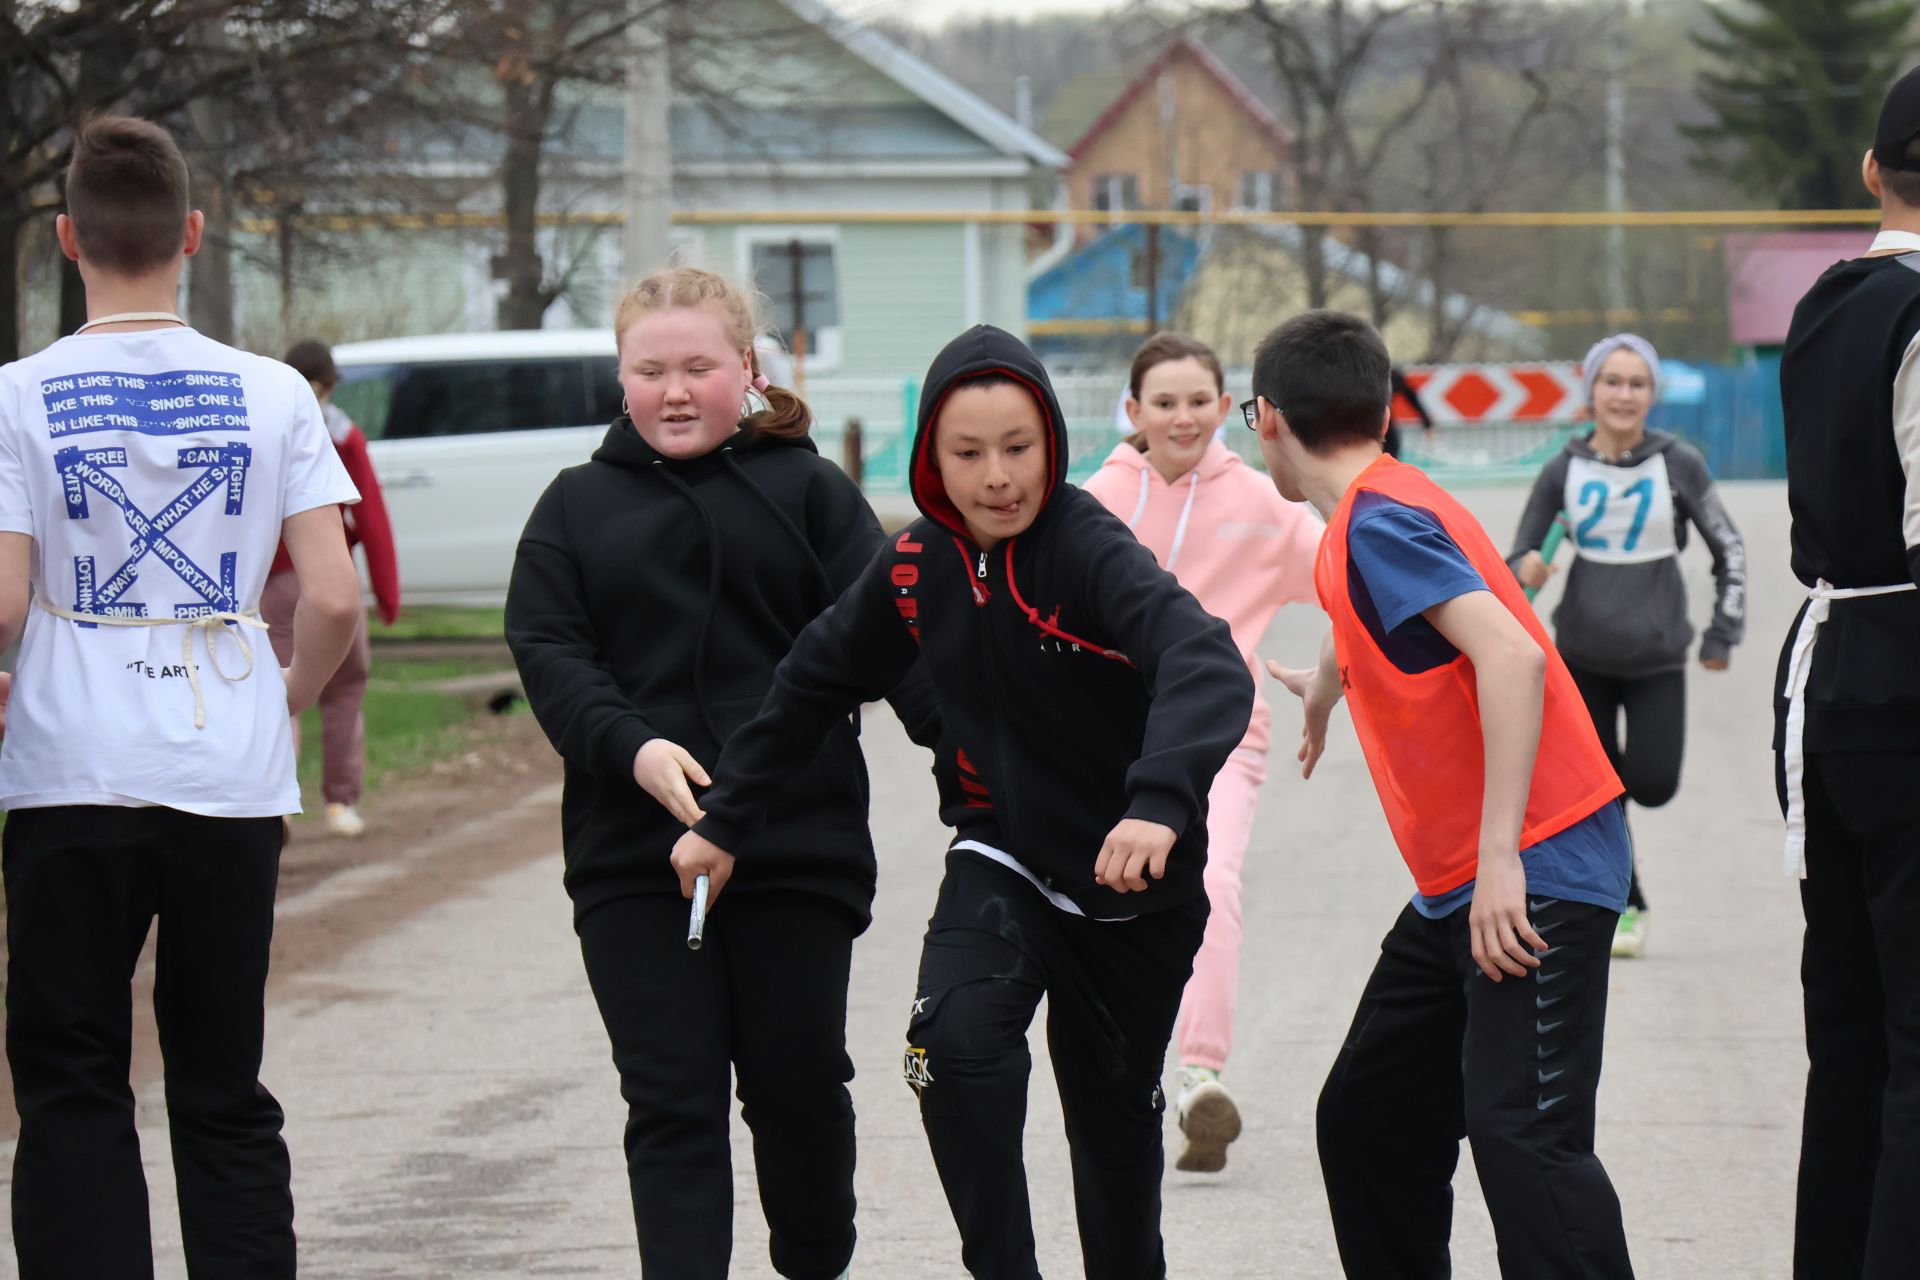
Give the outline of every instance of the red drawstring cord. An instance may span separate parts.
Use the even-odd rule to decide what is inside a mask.
[[[1044,633],[1130,667],[1135,665],[1123,652],[1097,645],[1059,628],[1052,619],[1042,619],[1037,609],[1027,604],[1019,593],[1013,570],[1013,539],[1007,542],[1006,567],[1008,585],[1016,606],[1025,614],[1031,624]]]

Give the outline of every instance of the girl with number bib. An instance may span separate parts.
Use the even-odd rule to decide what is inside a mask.
[[[1725,670],[1744,629],[1747,582],[1744,544],[1720,500],[1703,456],[1688,443],[1646,426],[1660,379],[1660,360],[1650,343],[1634,334],[1618,334],[1596,342],[1581,365],[1595,429],[1570,440],[1539,474],[1523,515],[1508,559],[1522,585],[1537,590],[1555,570],[1538,553],[1557,515],[1565,512],[1576,556],[1554,619],[1557,645],[1589,709],[1629,800],[1649,808],[1666,804],[1677,791],[1685,736],[1685,666],[1694,631],[1678,556],[1686,544],[1688,523],[1699,531],[1712,555],[1716,594],[1713,618],[1699,647],[1699,662],[1709,670]],[[1612,948],[1614,956],[1637,957],[1644,947],[1648,911],[1636,867]]]
[[[758,710],[793,639],[850,584],[882,545],[883,531],[858,489],[808,438],[808,406],[758,375],[752,299],[720,276],[683,266],[645,278],[620,302],[615,323],[625,407],[590,462],[561,472],[536,505],[516,553],[505,627],[533,711],[564,761],[563,853],[574,922],[628,1108],[624,1143],[643,1274],[656,1280],[721,1280],[729,1273],[734,1195],[729,1143],[731,1066],[753,1146],[774,1271],[793,1280],[824,1280],[845,1274],[854,1244],[854,1129],[845,1028],[851,945],[869,922],[877,868],[867,822],[868,784],[855,723],[841,719],[815,754],[788,769],[727,902],[710,918],[701,950],[688,950],[688,908],[667,858],[676,838],[703,815],[697,796],[727,739]],[[930,690],[917,668],[892,695],[917,742],[937,737]]]

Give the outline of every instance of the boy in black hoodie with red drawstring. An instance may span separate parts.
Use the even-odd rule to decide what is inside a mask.
[[[963,1243],[963,1262],[975,1276],[1020,1280],[1038,1273],[1021,1149],[1029,1066],[1025,1032],[1043,993],[1072,1159],[1081,1243],[1088,1277],[1157,1280],[1166,1273],[1159,1230],[1164,1056],[1208,911],[1202,885],[1208,787],[1237,742],[1252,707],[1251,681],[1229,633],[1096,501],[1065,482],[1065,424],[1042,365],[1015,337],[980,325],[948,344],[930,368],[912,456],[912,492],[922,513],[794,643],[757,718],[729,738],[700,820],[672,854],[686,895],[704,872],[717,899],[786,774],[849,709],[886,691],[922,656],[946,731],[939,757],[943,819],[958,830],[922,957],[904,1064]]]

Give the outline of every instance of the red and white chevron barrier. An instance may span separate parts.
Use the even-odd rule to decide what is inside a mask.
[[[1578,362],[1520,364],[1472,364],[1413,366],[1402,369],[1408,383],[1417,390],[1423,407],[1436,425],[1506,422],[1574,422],[1587,415]],[[1394,419],[1418,421],[1411,407],[1396,399]]]

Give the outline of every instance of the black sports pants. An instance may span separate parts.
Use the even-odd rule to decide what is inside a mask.
[[[1601,907],[1529,896],[1529,918],[1550,948],[1530,976],[1490,981],[1471,961],[1467,906],[1436,922],[1406,906],[1388,935],[1322,1093],[1317,1116],[1319,1152],[1341,1260],[1353,1280],[1442,1280],[1450,1274],[1451,1185],[1462,1137],[1468,1139],[1494,1226],[1502,1274],[1515,1280],[1618,1280],[1632,1275],[1617,1196],[1594,1150],[1596,1096],[1601,1066],[1610,946],[1617,915]]]
[[[133,972],[149,929],[159,920],[153,1005],[165,1066],[164,1084],[187,1267],[194,1280],[291,1278],[296,1256],[288,1153],[281,1135],[283,1112],[258,1078],[263,1046],[265,985],[283,827],[280,818],[218,819],[168,809],[89,807],[26,808],[8,814],[3,845],[8,934],[6,1047],[20,1120],[12,1193],[12,1223],[21,1279],[86,1277],[90,1280],[142,1280],[153,1275],[148,1197],[136,1133],[130,1071]]]
[[[1686,724],[1684,668],[1633,678],[1606,675],[1569,667],[1607,753],[1626,790],[1626,799],[1649,809],[1666,805],[1677,792],[1684,750]],[[1643,910],[1647,907],[1638,877],[1636,857],[1628,897],[1628,905]],[[1621,720],[1624,713],[1626,737],[1621,737]]]
[[[1806,926],[1801,968],[1809,1065],[1798,1181],[1794,1275],[1804,1280],[1911,1277],[1920,1263],[1920,891],[1920,755],[1895,753],[1808,754],[1805,767],[1807,877],[1800,885]]]
[[[687,948],[688,902],[674,895],[622,897],[594,908],[576,924],[589,979],[610,1039],[628,1113],[624,1143],[643,1274],[661,1280],[725,1280],[731,1255],[734,1193],[730,1141],[730,1065],[749,1129],[774,1270],[794,1280],[830,1280],[845,1268],[854,1248],[854,1114],[847,1086],[854,1074],[844,1041],[851,946],[865,924],[825,897],[803,893],[734,891],[720,897],[708,919],[701,951]]]
[[[962,1239],[963,1264],[981,1280],[1038,1280],[1022,1144],[1030,1063],[1026,1033],[1043,993],[1048,1001],[1048,1041],[1067,1131],[1085,1273],[1092,1280],[1162,1280],[1166,1270],[1160,1227],[1163,1155],[1161,1075],[1178,1008],[1209,913],[1204,897],[1125,921],[1097,921],[1063,912],[1016,872],[972,852],[952,851],[924,945],[905,1061],[906,1080],[917,1089],[929,1144]]]

